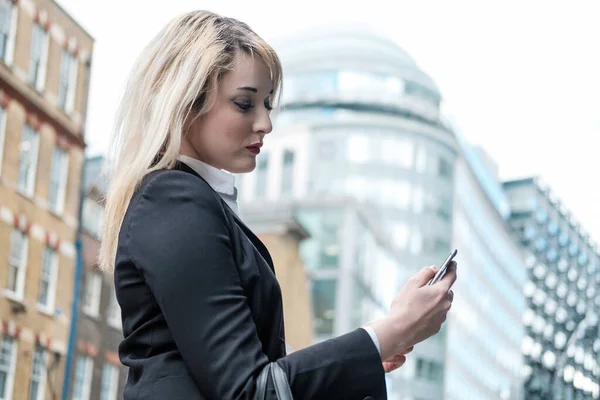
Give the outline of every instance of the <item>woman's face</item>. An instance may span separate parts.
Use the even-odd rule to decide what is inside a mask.
[[[214,105],[206,114],[192,121],[182,139],[181,154],[195,158],[215,167],[234,173],[250,172],[255,168],[257,155],[260,151],[265,135],[271,132],[272,126],[269,114],[270,110],[270,98],[273,88],[269,70],[265,63],[258,58],[239,53],[236,57],[235,67],[223,76],[218,88]],[[191,120],[196,115],[190,115]]]

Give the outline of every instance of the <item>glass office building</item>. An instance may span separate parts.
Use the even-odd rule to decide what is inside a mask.
[[[520,319],[525,309],[525,301],[522,290],[526,280],[526,270],[521,250],[512,238],[507,218],[510,214],[510,203],[496,175],[494,164],[483,150],[472,146],[463,139],[458,129],[454,129],[461,149],[461,156],[456,164],[453,234],[452,244],[459,250],[459,278],[455,286],[455,300],[448,318],[448,339],[445,375],[445,398],[451,400],[476,399],[491,399],[514,400],[521,399],[521,377],[523,366],[521,351],[521,343],[525,333]]]
[[[422,266],[441,263],[451,248],[454,168],[457,153],[456,141],[450,129],[440,118],[440,93],[431,79],[420,69],[412,58],[394,43],[368,32],[333,28],[287,37],[275,43],[285,69],[282,111],[274,116],[274,131],[267,137],[255,171],[238,179],[241,214],[245,203],[263,204],[267,213],[271,203],[290,202],[296,204],[298,217],[311,234],[311,238],[303,243],[302,253],[311,275],[316,334],[319,340],[342,334],[385,313],[398,289]],[[440,334],[415,348],[410,358],[413,362],[388,377],[390,399],[439,399],[443,397],[443,376],[445,357],[445,329]]]
[[[598,322],[600,311],[600,257],[597,247],[572,217],[566,208],[538,178],[527,178],[503,183],[510,200],[512,209],[510,221],[514,235],[526,252],[527,281],[523,289],[527,299],[527,307],[523,317],[523,321],[526,332],[522,348],[526,363],[524,390],[526,399],[600,399],[600,330]]]

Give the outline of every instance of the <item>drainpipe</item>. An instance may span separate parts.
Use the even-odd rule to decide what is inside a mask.
[[[73,290],[73,297],[71,307],[71,316],[67,349],[65,360],[65,367],[63,383],[61,400],[67,400],[68,398],[70,381],[74,354],[74,346],[77,335],[77,325],[79,313],[79,306],[81,286],[83,266],[83,259],[81,235],[82,235],[82,213],[84,200],[86,196],[86,191],[84,186],[85,180],[85,172],[87,164],[84,152],[84,158],[80,178],[80,197],[77,221],[78,221],[76,234],[75,247],[76,256],[75,271]]]

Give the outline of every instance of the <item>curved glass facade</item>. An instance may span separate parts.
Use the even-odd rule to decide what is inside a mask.
[[[285,88],[283,92],[282,101],[284,105],[314,101],[318,99],[332,99],[336,98],[340,101],[372,102],[393,104],[403,97],[411,97],[425,101],[434,107],[440,107],[440,94],[423,85],[407,79],[392,75],[368,71],[341,69],[333,69],[331,70],[313,70],[294,73],[285,77]]]

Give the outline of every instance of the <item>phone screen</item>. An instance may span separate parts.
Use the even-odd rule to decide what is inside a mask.
[[[434,277],[428,282],[428,286],[436,283],[444,277],[446,273],[448,266],[457,254],[457,249],[454,249],[449,255],[436,273]]]

